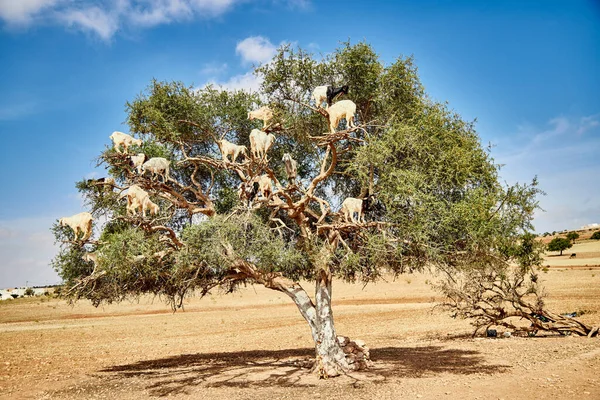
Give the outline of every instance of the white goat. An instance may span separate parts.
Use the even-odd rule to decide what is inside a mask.
[[[297,161],[293,159],[289,153],[285,153],[283,156],[282,161],[284,162],[286,171],[288,178],[291,183],[295,183],[295,180],[297,176]]]
[[[127,211],[128,215],[136,213],[139,208],[145,218],[146,215],[146,211],[150,211],[150,215],[156,215],[159,213],[160,209],[158,205],[150,200],[149,194],[138,185],[134,184],[135,185],[130,186],[127,192]]]
[[[264,148],[264,152],[265,156],[274,143],[276,138],[274,134],[267,134],[266,137]]]
[[[328,85],[323,85],[325,86],[318,86],[313,90],[312,97],[314,100],[317,108],[321,108],[322,103],[327,100],[327,93]]]
[[[364,222],[364,216],[362,213],[363,200],[356,198],[348,197],[343,202],[340,210],[343,214],[346,222],[350,222],[349,219],[354,223]],[[358,213],[358,221],[354,219],[354,213]]]
[[[247,158],[247,147],[243,145],[237,145],[226,140],[225,138],[221,140],[217,141],[217,143],[221,152],[223,160],[229,161],[227,156],[230,155],[232,156],[232,162],[236,162],[237,157],[242,154]]]
[[[342,100],[329,107],[328,109],[330,125],[330,129],[331,133],[335,133],[337,127],[342,118],[345,118],[348,124],[348,128],[354,128],[354,115],[356,112],[356,104],[350,100]]]
[[[327,102],[326,109],[331,106],[332,102],[338,95],[342,94],[348,94],[349,86],[345,85],[337,88],[329,85],[319,86],[314,89],[312,94],[315,104],[317,108],[321,108],[322,102],[325,101]]]
[[[264,174],[259,177],[255,178],[258,183],[260,192],[264,198],[268,198],[273,191],[272,184],[272,182],[268,174]]]
[[[141,169],[143,175],[146,171],[150,171],[152,179],[157,175],[161,175],[163,178],[163,182],[167,182],[170,178],[169,173],[169,167],[170,161],[164,158],[160,157],[154,157],[142,164]]]
[[[265,132],[254,128],[251,132],[249,137],[250,141],[252,155],[256,158],[264,158],[267,152],[272,146],[275,140],[275,136],[272,134],[268,134]]]
[[[88,252],[82,256],[83,261],[90,262],[90,261],[93,262],[95,268],[97,265],[97,253],[95,252]]]
[[[79,231],[83,233],[83,237],[82,240],[85,241],[91,236],[92,232],[92,223],[93,219],[92,215],[88,212],[84,212],[77,214],[70,217],[64,217],[59,220],[59,226],[68,226],[74,231],[76,241],[79,235]]]
[[[159,213],[160,209],[158,205],[150,200],[149,196],[142,204],[142,213],[145,218],[146,214],[146,210],[149,210],[151,216],[152,215],[156,215]]]
[[[135,184],[129,187],[126,194],[127,198],[127,215],[135,214],[138,209],[144,210],[143,206],[148,199],[149,201],[149,194],[139,186]]]
[[[273,118],[273,112],[268,106],[264,106],[248,113],[248,119],[251,120],[256,119],[263,120],[263,129],[267,127],[268,126],[268,122]]]
[[[110,136],[110,139],[113,141],[114,149],[121,154],[120,147],[122,144],[125,150],[126,154],[129,146],[133,145],[142,146],[142,139],[136,139],[129,135],[118,131],[114,131]]]
[[[141,166],[142,168],[143,163],[147,161],[147,156],[143,153],[138,153],[138,154],[134,156],[134,155],[130,156],[130,165],[136,169],[138,173],[139,174],[143,173],[142,172]]]

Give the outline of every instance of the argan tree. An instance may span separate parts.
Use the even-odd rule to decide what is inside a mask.
[[[569,232],[568,234],[567,232],[566,238],[572,242],[574,245],[575,241],[581,236],[576,232]]]
[[[453,277],[456,271],[499,264],[506,266],[514,257],[515,243],[528,228],[536,203],[536,184],[506,188],[499,183],[498,168],[481,142],[472,124],[426,95],[412,58],[400,58],[385,66],[368,44],[345,44],[320,60],[300,49],[283,46],[272,61],[254,71],[262,81],[260,92],[226,91],[209,86],[198,89],[175,82],[152,82],[145,92],[127,104],[129,132],[143,140],[142,147],[131,146],[127,155],[108,147],[98,158],[116,182],[84,181],[77,183],[95,217],[106,220],[97,239],[81,243],[67,227],[53,227],[62,249],[53,262],[74,298],[87,298],[97,305],[147,293],[163,296],[178,308],[186,295],[220,289],[231,293],[243,284],[258,284],[286,294],[294,302],[310,328],[316,351],[315,371],[322,376],[332,376],[366,365],[346,356],[337,338],[331,304],[333,278],[354,282],[374,282],[383,276],[432,267]],[[330,133],[327,109],[320,108],[310,99],[314,87],[325,84],[350,87],[346,98],[356,103],[355,129],[343,123]],[[134,183],[143,188],[160,208],[158,215],[127,214],[125,192]],[[170,160],[170,176],[166,179],[138,173],[130,164],[130,156],[138,153]],[[252,129],[262,129],[276,138],[265,157],[253,154],[249,140]],[[217,142],[222,139],[249,148],[236,162],[222,158]],[[338,210],[348,196],[363,200],[362,218],[355,214],[343,216]],[[248,112],[267,104],[275,114],[265,128],[262,121],[248,119]],[[282,159],[287,152],[297,161],[297,179],[289,179]],[[272,187],[257,191],[257,180],[270,180]],[[311,281],[315,294],[311,297],[301,281]],[[93,253],[97,261],[83,261],[87,253]]]
[[[548,251],[560,251],[560,255],[562,256],[563,251],[573,246],[570,239],[568,238],[564,238],[558,237],[560,238],[555,238],[551,241],[548,243],[547,248]]]

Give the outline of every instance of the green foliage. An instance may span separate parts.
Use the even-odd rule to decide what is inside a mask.
[[[335,276],[352,281],[373,282],[387,272],[398,273],[434,266],[448,272],[507,276],[506,267],[512,260],[520,264],[522,277],[540,262],[538,243],[524,233],[531,231],[531,218],[537,206],[537,180],[504,188],[498,181],[498,166],[481,144],[473,123],[427,97],[412,57],[399,57],[390,65],[383,64],[372,47],[363,42],[356,44],[345,43],[321,60],[301,49],[283,46],[271,61],[254,71],[262,81],[261,93],[220,90],[210,86],[199,89],[177,82],[152,81],[146,90],[126,105],[130,133],[143,139],[143,145],[129,152],[170,159],[172,181],[165,183],[138,176],[129,164],[128,156],[106,148],[99,160],[116,180],[117,190],[107,189],[84,180],[77,185],[95,217],[104,216],[109,219],[96,243],[76,244],[63,228],[53,227],[62,248],[52,264],[69,287],[96,304],[150,292],[165,297],[177,306],[189,292],[206,293],[217,286],[229,291],[252,278],[237,279],[241,259],[262,274],[280,275],[293,280],[314,278],[319,253],[330,245],[334,251],[328,265]],[[336,150],[337,161],[330,175],[318,183],[301,214],[292,212],[288,203],[278,208],[263,201],[246,208],[238,198],[239,184],[269,171],[279,183],[278,192],[289,183],[280,157],[287,151],[298,161],[299,187],[285,191],[291,203],[301,204],[306,189],[320,172],[324,158],[330,164],[332,147]],[[328,131],[328,120],[310,105],[313,88],[326,84],[351,87],[346,97],[357,104],[356,122],[361,125],[347,137],[324,145],[316,140]],[[275,111],[276,140],[266,163],[247,160],[237,166],[223,165],[216,141],[222,138],[249,148],[249,134],[253,128],[262,128],[262,121],[248,121],[248,112],[266,103]],[[371,193],[380,203],[379,212],[367,212],[367,225],[330,231],[322,226],[339,224],[338,207],[347,196],[364,198]],[[133,183],[140,184],[161,207],[159,216],[127,217],[121,191]],[[210,217],[207,221],[191,226],[191,215],[201,211]],[[91,251],[98,256],[97,264],[83,261],[82,257]],[[332,206],[320,220],[323,203]]]
[[[576,232],[569,232],[568,234],[567,232],[566,238],[574,243],[576,239],[577,239],[581,236]]]
[[[592,234],[591,239],[596,240],[600,240],[600,231],[597,231]]]
[[[567,249],[572,247],[572,245],[573,245],[569,239],[558,237],[560,238],[555,238],[551,241],[548,243],[547,248],[548,251],[560,251],[560,255],[562,255],[562,252]]]
[[[34,289],[30,287],[28,288],[24,291],[24,296],[33,296],[35,293]]]
[[[203,276],[216,275],[210,278],[218,281],[233,270],[237,261],[241,259],[253,264],[260,270],[266,272],[280,272],[293,279],[310,278],[310,269],[306,268],[308,263],[304,255],[294,247],[292,243],[287,242],[277,235],[259,218],[251,214],[243,214],[226,217],[216,216],[202,224],[185,227],[182,236],[187,245],[180,255],[179,262],[182,266],[191,267],[202,266]]]

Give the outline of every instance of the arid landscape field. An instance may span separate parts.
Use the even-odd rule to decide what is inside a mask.
[[[434,307],[442,298],[427,285],[434,278],[425,274],[410,274],[385,282],[365,286],[336,282],[334,288],[334,309],[337,333],[366,341],[375,365],[370,371],[319,381],[306,368],[313,353],[310,331],[296,308],[284,295],[259,287],[248,287],[233,295],[212,294],[202,299],[192,298],[185,305],[185,311],[173,313],[160,299],[143,298],[139,301],[95,308],[83,301],[72,306],[61,300],[42,297],[1,302],[0,310],[0,399],[143,399],[156,397],[228,399],[334,399],[452,398],[457,399],[600,399],[600,339],[539,333],[536,337],[471,338],[469,321],[451,318],[449,313]],[[552,253],[546,256],[547,273],[542,274],[545,283],[549,308],[558,313],[579,312],[581,321],[596,326],[600,324],[600,242],[584,240],[559,256]]]

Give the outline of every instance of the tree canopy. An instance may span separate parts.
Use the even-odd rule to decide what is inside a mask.
[[[567,232],[566,238],[574,243],[576,239],[577,239],[581,236],[576,232],[569,232],[568,234]]]
[[[147,293],[163,296],[177,307],[186,295],[220,289],[230,293],[241,284],[256,283],[288,294],[309,324],[316,344],[321,373],[328,375],[348,368],[335,338],[330,303],[332,278],[368,282],[393,274],[433,267],[451,279],[442,287],[450,294],[462,275],[494,271],[493,276],[505,276],[511,261],[520,263],[519,277],[525,277],[538,262],[535,244],[522,236],[532,229],[531,220],[537,205],[537,181],[505,187],[499,182],[499,167],[482,144],[472,122],[466,121],[446,105],[427,97],[412,57],[400,57],[386,65],[367,43],[344,43],[332,53],[321,58],[290,46],[282,46],[272,61],[254,70],[262,82],[260,92],[230,91],[210,86],[195,88],[179,82],[152,81],[146,90],[125,105],[130,133],[142,139],[142,146],[132,146],[128,155],[107,147],[98,158],[115,182],[82,181],[77,184],[94,216],[107,218],[98,238],[82,243],[67,227],[53,227],[62,247],[53,264],[75,298],[89,298],[97,305]],[[343,122],[334,132],[329,132],[328,111],[311,101],[312,90],[319,85],[350,86],[345,98],[356,103],[355,129]],[[250,150],[243,159],[233,162],[222,158],[218,142],[222,139],[251,149],[250,132],[261,128],[276,139],[265,157],[255,157]],[[161,210],[155,216],[129,215],[124,195],[133,184],[142,187]],[[170,160],[170,178],[154,179],[133,169],[130,156],[138,153]],[[365,222],[344,218],[338,210],[348,196],[364,201]],[[247,113],[266,104],[275,115],[266,128],[261,120],[250,120]],[[246,194],[263,175],[271,182],[272,190],[250,198]],[[297,162],[298,179],[290,179],[281,159],[288,152]],[[314,301],[306,293],[299,280],[316,282]],[[83,255],[95,253],[97,261],[83,261]]]
[[[548,251],[560,251],[560,255],[562,255],[562,252],[567,249],[572,247],[573,245],[570,240],[571,239],[558,237],[549,242],[547,246]]]

